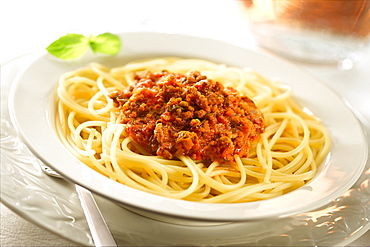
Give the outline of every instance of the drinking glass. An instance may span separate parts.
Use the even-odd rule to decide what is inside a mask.
[[[288,1],[276,0],[240,0],[241,6],[250,26],[252,32],[261,46],[267,49],[286,57],[304,62],[326,64],[338,63],[338,65],[345,69],[349,69],[358,58],[357,54],[370,43],[370,0],[292,0]]]

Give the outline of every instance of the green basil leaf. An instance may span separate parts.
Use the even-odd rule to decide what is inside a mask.
[[[48,52],[57,57],[63,59],[73,59],[82,56],[86,51],[88,47],[89,43],[89,39],[84,36],[85,35],[79,34],[68,34],[66,35],[61,37],[57,40],[50,44],[46,49]]]
[[[113,34],[109,33],[104,33],[94,37],[96,36],[90,36],[89,40],[91,49],[95,53],[100,53],[108,55],[115,55],[120,51],[121,45],[121,41],[119,37]]]

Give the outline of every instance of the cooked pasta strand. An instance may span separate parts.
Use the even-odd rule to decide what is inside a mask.
[[[308,113],[307,109],[301,107],[292,97],[293,91],[289,85],[268,79],[248,68],[236,68],[199,59],[163,58],[135,61],[120,67],[110,68],[94,63],[87,67],[66,73],[60,77],[57,93],[58,97],[56,127],[60,139],[75,156],[91,168],[116,181],[142,191],[173,198],[210,203],[235,203],[262,200],[278,196],[298,188],[314,177],[320,164],[324,161],[330,149],[330,140],[329,133],[318,118]],[[121,113],[115,109],[113,100],[109,98],[109,93],[115,90],[123,90],[131,85],[134,73],[146,70],[157,72],[164,70],[184,74],[192,70],[197,70],[211,78],[236,89],[242,94],[251,98],[264,115],[265,121],[265,131],[258,142],[251,147],[248,158],[235,157],[235,164],[228,165],[193,159],[181,155],[174,160],[167,160],[160,157],[151,155],[131,139],[126,132],[126,125],[119,123]]]

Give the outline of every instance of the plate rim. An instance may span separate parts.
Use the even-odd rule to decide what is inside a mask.
[[[9,111],[11,118],[13,124],[21,134],[22,138],[36,156],[59,172],[61,171],[52,164],[43,156],[39,154],[41,153],[33,147],[32,143],[24,132],[19,124],[14,108],[15,104],[10,104],[15,100],[14,98],[16,87],[24,74],[32,65],[32,63],[29,67],[25,68],[23,72],[19,73],[10,91],[9,104]],[[222,216],[215,219],[211,219],[199,214],[194,214],[187,216],[194,220],[211,221],[240,221],[251,220],[274,217],[284,217],[297,213],[293,211],[285,215],[279,215],[279,213],[255,217],[247,217],[241,218],[240,215],[229,217],[231,216]],[[360,175],[366,163],[367,155],[367,148],[363,130],[361,130],[363,139],[365,146],[365,152],[362,163],[362,169],[358,169],[356,174],[348,184],[340,190],[339,190],[329,198],[324,199],[319,203],[311,207],[320,207],[327,203],[331,200],[339,196],[351,186],[352,186]],[[237,47],[246,50],[246,48],[241,47],[231,44],[213,39],[195,36],[180,34],[168,34],[152,32],[132,32],[128,33],[123,33],[119,35],[143,35],[148,34],[153,35],[176,35],[180,37],[186,36],[195,39],[200,39],[213,42],[225,44],[229,46]],[[264,54],[259,53],[255,51],[249,50],[247,51],[250,52],[274,59],[280,60],[292,67],[295,67],[299,70],[307,75],[309,73],[301,69],[285,60]],[[159,208],[154,209],[148,209],[154,212],[173,217],[181,218],[185,217],[175,212],[164,212]],[[172,201],[176,200],[175,204],[180,204],[188,208],[190,203],[172,199]],[[84,183],[75,179],[68,178],[74,182],[83,186],[86,187],[86,182]],[[145,210],[136,204],[129,203],[128,205],[137,208]],[[321,82],[320,85],[335,94],[333,91]],[[49,55],[45,53],[39,59],[47,57]],[[136,191],[136,190],[126,186],[126,189]],[[102,194],[101,192],[95,190],[94,193]],[[161,200],[162,197],[158,196],[155,199]],[[305,211],[310,210],[310,208],[306,206]],[[191,202],[190,206],[198,203]],[[313,80],[318,81],[317,79],[310,76]],[[341,101],[346,108],[347,107],[341,99]],[[256,205],[260,205],[260,201],[256,203]],[[124,201],[119,201],[122,203],[128,203]],[[110,196],[107,196],[111,199],[115,199]],[[156,197],[154,194],[152,198]],[[353,115],[354,118],[358,119]],[[264,200],[265,202],[269,200]]]

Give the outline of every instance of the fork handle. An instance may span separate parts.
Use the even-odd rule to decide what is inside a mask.
[[[117,246],[108,227],[107,226],[105,221],[90,191],[76,184],[75,183],[76,190],[80,200],[82,208],[85,214],[90,231],[94,242],[97,247],[108,246]]]

